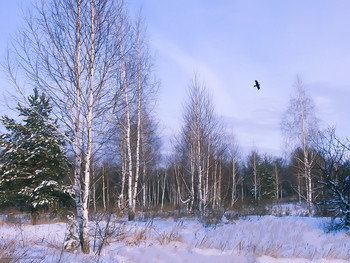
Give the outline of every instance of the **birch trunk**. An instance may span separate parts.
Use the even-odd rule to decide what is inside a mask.
[[[210,137],[209,135],[208,142],[207,158],[206,173],[205,181],[204,196],[204,206],[207,206],[209,190],[209,179],[210,157],[210,146],[211,142]]]
[[[146,187],[147,183],[146,185],[146,165],[144,162],[143,167],[143,206],[144,210],[146,207],[146,189],[147,191]]]
[[[118,204],[119,202],[119,207],[120,209],[124,209],[124,194],[125,188],[126,170],[127,163],[126,158],[126,152],[125,139],[123,138],[121,143],[122,145],[122,156],[121,161],[122,169],[121,174],[122,172],[121,185],[121,191],[119,197]]]
[[[202,174],[201,157],[201,147],[200,140],[198,137],[197,142],[197,158],[198,178],[198,182],[199,200],[199,210],[201,214],[204,213],[203,201],[203,197],[202,180]],[[198,131],[197,131],[198,133],[200,132]]]
[[[87,113],[87,120],[86,118],[87,126],[87,142],[85,160],[85,170],[83,184],[83,198],[82,202],[83,212],[83,233],[84,237],[82,249],[83,253],[89,254],[90,250],[89,242],[88,219],[88,200],[89,194],[90,176],[92,148],[92,118],[93,104],[94,96],[93,98],[94,78],[94,71],[95,49],[94,19],[94,5],[93,0],[90,0],[91,16],[91,36],[90,63],[89,70],[90,76],[89,99]]]
[[[105,188],[106,190],[105,183],[105,175],[104,162],[102,165],[102,193],[103,207],[105,212],[106,210],[106,197]]]
[[[161,210],[163,210],[164,200],[165,192],[165,188],[167,173],[165,169],[165,172],[163,182],[162,192],[161,205]]]
[[[213,195],[212,200],[213,198],[213,203],[212,207],[214,210],[217,205],[217,167],[218,167],[217,163],[217,159],[215,159],[214,164],[214,171],[213,176],[214,180],[213,191]]]
[[[89,238],[84,228],[85,227],[86,215],[84,208],[82,197],[81,172],[82,157],[81,146],[82,139],[81,138],[82,129],[81,128],[82,123],[81,110],[82,105],[81,98],[81,87],[80,83],[81,73],[80,69],[81,41],[81,1],[79,0],[77,2],[77,19],[76,36],[77,40],[76,53],[77,58],[76,59],[76,107],[75,126],[74,128],[75,132],[74,137],[75,135],[75,162],[74,181],[75,201],[77,212],[77,220],[78,226],[79,238],[83,253],[89,253]]]
[[[135,179],[135,183],[133,189],[134,193],[133,194],[133,213],[135,214],[136,205],[136,201],[138,185],[139,174],[140,162],[140,145],[141,123],[141,57],[140,36],[140,24],[138,24],[137,33],[137,45],[138,57],[137,70],[138,88],[137,93],[138,91],[138,96],[137,117],[137,134],[136,155],[136,164]]]
[[[194,176],[195,170],[193,158],[194,154],[192,146],[191,147],[191,156],[190,161],[191,177],[191,200],[189,212],[192,213],[193,209],[194,202],[195,196],[194,180]]]
[[[304,175],[306,180],[307,200],[307,205],[309,213],[309,215],[313,215],[312,202],[312,184],[311,171],[308,153],[306,138],[305,123],[304,113],[303,108],[305,108],[305,105],[300,105],[299,110],[301,119],[300,120],[301,129],[302,133],[303,156],[304,160]]]
[[[254,150],[253,155],[253,168],[254,184],[254,198],[256,202],[258,198],[257,199],[258,195],[257,197],[258,191],[258,186],[257,169],[257,165],[256,154]]]
[[[279,174],[277,164],[275,161],[275,175],[276,187],[276,191],[275,195],[277,200],[279,199]]]
[[[156,200],[156,204],[158,207],[160,196],[160,180],[161,182],[159,175],[159,168],[157,163],[157,173],[156,171],[157,185]]]
[[[94,211],[96,214],[96,181],[95,168],[95,164],[93,164],[92,167],[92,172],[93,188],[93,203]]]
[[[236,190],[237,186],[236,181],[236,165],[234,153],[233,152],[232,159],[232,189],[231,202],[231,206],[233,206],[236,201]]]
[[[131,127],[130,112],[130,108],[128,94],[128,87],[126,70],[125,63],[123,40],[121,36],[120,32],[118,32],[118,36],[120,44],[120,55],[122,71],[123,83],[124,96],[126,111],[126,139],[127,153],[128,175],[128,220],[130,221],[134,220],[135,214],[134,215],[133,198],[133,178],[132,163],[131,140]],[[121,26],[120,24],[119,22],[119,26]]]

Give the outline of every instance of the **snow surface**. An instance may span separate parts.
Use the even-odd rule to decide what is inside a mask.
[[[0,225],[0,263],[2,258],[1,244],[9,244],[12,240],[15,244],[13,247],[12,256],[18,256],[20,262],[84,262],[118,262],[122,263],[137,262],[143,263],[150,262],[206,262],[271,263],[279,262],[286,263],[341,263],[350,262],[350,238],[348,232],[339,232],[327,233],[323,230],[331,222],[330,218],[301,217],[291,216],[281,217],[269,216],[250,216],[235,220],[224,220],[217,224],[208,226],[193,218],[175,219],[171,218],[163,219],[159,218],[128,222],[124,219],[116,219],[112,227],[113,233],[107,240],[107,245],[103,247],[100,257],[94,254],[100,241],[96,230],[100,229],[104,230],[105,222],[100,223],[99,228],[96,228],[96,222],[90,221],[91,245],[91,255],[83,255],[79,251],[67,252],[62,250],[64,239],[67,234],[67,225],[63,223],[34,225],[16,223]]]

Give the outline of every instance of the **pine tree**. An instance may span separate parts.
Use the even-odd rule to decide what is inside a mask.
[[[271,163],[266,156],[265,156],[260,168],[261,180],[261,185],[262,197],[267,199],[271,199],[275,197],[276,187],[276,181],[272,171],[272,167]]]
[[[51,208],[70,204],[72,192],[71,188],[63,184],[63,179],[68,173],[69,163],[64,150],[64,141],[53,125],[57,126],[57,121],[50,116],[52,112],[52,107],[49,100],[43,94],[39,96],[38,90],[34,88],[34,95],[28,96],[29,108],[19,104],[17,109],[22,120],[21,122],[17,122],[13,119],[6,116],[2,116],[0,120],[8,132],[0,136],[0,145],[1,149],[0,156],[0,204],[9,206],[13,206],[34,212],[42,208]]]

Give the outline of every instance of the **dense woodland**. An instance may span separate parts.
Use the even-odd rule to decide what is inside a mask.
[[[26,25],[8,53],[7,68],[9,76],[22,99],[17,108],[19,114],[16,120],[3,116],[1,120],[7,131],[0,138],[1,151],[0,202],[3,209],[14,207],[30,212],[71,210],[75,212],[78,221],[80,242],[84,253],[89,253],[87,226],[90,214],[99,211],[117,211],[128,216],[129,220],[133,220],[139,211],[158,210],[177,210],[190,215],[205,216],[244,206],[260,206],[267,202],[291,200],[306,203],[310,215],[324,213],[341,217],[345,226],[350,224],[349,184],[350,178],[350,143],[338,137],[332,128],[320,129],[314,104],[301,80],[289,85],[295,88],[281,120],[281,131],[286,139],[287,158],[262,153],[257,146],[247,156],[242,153],[240,144],[215,112],[215,107],[202,79],[196,76],[189,80],[188,95],[184,97],[184,105],[181,132],[174,137],[171,149],[163,149],[159,123],[154,112],[159,85],[153,65],[154,61],[149,50],[144,23],[140,17],[135,21],[131,18],[123,1],[101,0],[55,0],[38,5],[26,20]],[[29,97],[24,95],[24,86],[35,88]]]

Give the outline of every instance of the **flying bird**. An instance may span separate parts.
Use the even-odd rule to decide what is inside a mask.
[[[260,85],[258,81],[256,80],[255,79],[255,83],[254,87],[256,87],[259,91],[260,89]]]

